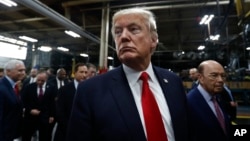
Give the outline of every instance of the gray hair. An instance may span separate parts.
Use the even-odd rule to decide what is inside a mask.
[[[9,70],[15,69],[16,65],[20,64],[24,65],[23,61],[17,60],[11,60],[7,62],[4,66],[4,72],[6,75],[8,69]]]
[[[151,11],[143,9],[143,8],[136,7],[134,8],[130,8],[121,10],[117,12],[113,15],[112,23],[112,27],[111,31],[114,38],[114,31],[115,33],[114,29],[115,19],[123,15],[134,14],[138,15],[142,15],[144,17],[145,23],[148,23],[149,30],[151,31],[152,35],[158,38],[157,28],[156,23],[155,17],[153,13]]]

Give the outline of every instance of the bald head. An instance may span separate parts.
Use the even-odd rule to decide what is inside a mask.
[[[208,93],[212,94],[216,94],[222,91],[223,89],[224,82],[226,78],[226,74],[224,69],[221,64],[213,60],[206,60],[208,61],[204,61],[199,65],[198,70],[200,74],[199,81],[201,85]]]
[[[197,68],[191,68],[189,71],[189,75],[192,80],[195,81],[198,79],[199,74]]]

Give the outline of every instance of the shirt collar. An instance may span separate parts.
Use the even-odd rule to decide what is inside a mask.
[[[74,81],[74,85],[77,90],[77,87],[79,83],[75,78]]]
[[[199,83],[198,87],[197,87],[201,94],[207,102],[211,101],[212,97],[211,93],[210,95]]]
[[[151,62],[150,63],[146,70],[142,71],[137,71],[129,67],[124,64],[123,63],[123,68],[127,78],[128,82],[132,84],[132,86],[136,84],[137,83],[142,72],[147,72],[149,76],[149,80],[150,78],[153,82],[154,79],[153,78],[154,74]]]

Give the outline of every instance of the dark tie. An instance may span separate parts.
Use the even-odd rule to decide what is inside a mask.
[[[213,96],[212,99],[215,109],[217,116],[218,122],[219,120],[220,125],[222,128],[225,134],[226,134],[225,122],[223,114],[219,107],[219,105],[217,101],[215,96]]]
[[[156,101],[153,94],[150,89],[148,83],[148,74],[145,72],[144,71],[141,75],[140,79],[143,81],[142,86],[142,106],[145,124],[147,137],[147,141],[167,141],[167,135],[164,126],[162,118]]]
[[[43,98],[43,91],[42,86],[39,86],[39,90],[38,99],[41,101]]]

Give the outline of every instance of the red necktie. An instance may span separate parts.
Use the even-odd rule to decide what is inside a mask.
[[[219,107],[219,105],[217,101],[215,96],[213,96],[212,100],[214,105],[217,116],[218,122],[219,120],[220,125],[222,128],[224,132],[225,133],[226,133],[225,122],[223,114]]]
[[[42,100],[43,96],[43,91],[42,86],[39,86],[39,92],[38,99],[41,100]]]
[[[16,96],[20,97],[19,96],[19,91],[18,84],[15,84],[14,89]]]
[[[147,141],[167,141],[167,135],[164,126],[162,118],[156,101],[153,94],[150,89],[148,83],[148,74],[145,72],[144,71],[141,75],[140,79],[143,81],[142,90],[142,106],[145,124],[147,136]]]

